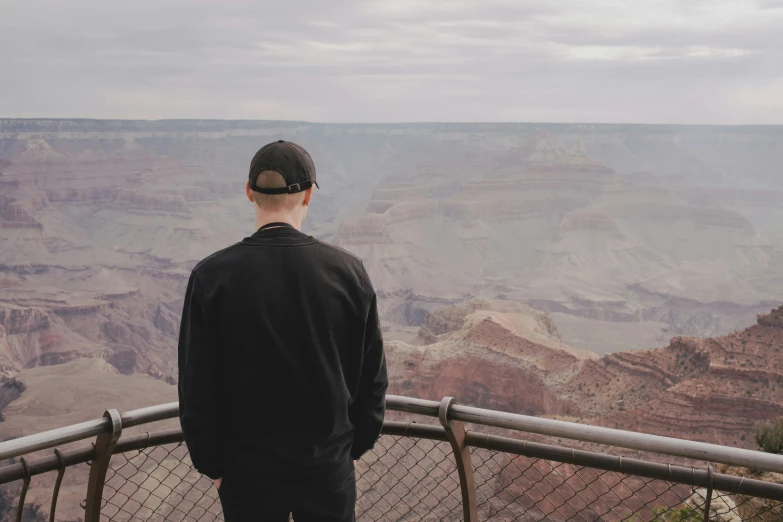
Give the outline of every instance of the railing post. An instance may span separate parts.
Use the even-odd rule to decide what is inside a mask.
[[[31,477],[28,461],[26,456],[22,456],[20,460],[24,470],[24,476],[23,487],[21,492],[18,506],[17,511],[16,522],[21,522],[22,520],[24,510],[24,506],[26,495],[30,485]]]
[[[104,418],[110,418],[112,424],[111,431],[98,435],[95,442],[95,450],[96,456],[91,465],[85,508],[85,522],[99,522],[102,503],[102,496],[107,472],[114,449],[122,431],[122,424],[119,412],[115,408],[104,412]]]
[[[709,522],[711,513],[711,503],[713,492],[714,477],[713,474],[713,466],[709,464],[708,469],[708,487],[705,501],[704,512],[704,522]]]
[[[446,397],[440,402],[439,413],[439,419],[446,432],[448,440],[452,448],[459,476],[463,507],[464,522],[478,522],[476,493],[470,449],[466,443],[466,433],[463,422],[453,421],[448,418],[448,410],[455,401],[453,397]]]
[[[60,449],[56,448],[54,452],[59,462],[58,473],[53,491],[50,512],[49,522],[55,522],[55,514],[59,492],[64,474],[66,469],[63,458],[63,455]]]

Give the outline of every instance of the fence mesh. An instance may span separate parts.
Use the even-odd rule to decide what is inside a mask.
[[[461,496],[454,458],[448,443],[392,436],[382,436],[375,448],[356,464],[357,488],[357,522],[405,521],[456,521],[462,518]],[[140,451],[115,455],[107,474],[101,520],[130,522],[145,521],[209,522],[223,519],[217,492],[209,479],[200,475],[192,466],[185,445],[171,445],[150,447]]]
[[[668,522],[703,521],[707,490],[676,483],[564,463],[508,454],[484,449],[472,448],[472,454],[480,521],[585,521],[663,521]],[[726,522],[743,521],[783,521],[783,505],[778,502],[720,492],[713,492],[709,520]]]
[[[106,477],[101,514],[101,520],[131,522],[144,521],[209,522],[223,519],[222,512],[216,489],[209,478],[203,476],[194,469],[184,443],[149,447],[139,451],[114,455]]]
[[[569,464],[474,448],[472,454],[480,521],[657,521],[672,522],[704,520],[706,489]],[[356,464],[358,497],[355,511],[359,522],[413,521],[462,521],[462,501],[454,458],[449,443],[393,436],[382,436],[375,448]],[[193,469],[185,445],[172,444],[114,456],[105,487],[102,519],[113,521],[208,521],[223,520],[217,492],[211,482]],[[783,504],[753,497],[715,492],[712,497],[709,521],[783,521]]]
[[[413,521],[462,521],[462,503],[459,480],[452,451],[449,443],[420,439],[382,435],[374,450],[366,455],[356,465],[358,496],[356,514],[359,522]]]

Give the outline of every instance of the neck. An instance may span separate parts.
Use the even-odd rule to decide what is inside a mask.
[[[256,212],[255,229],[257,230],[263,226],[270,223],[285,223],[291,225],[297,230],[301,230],[301,221],[291,214],[285,213],[264,213]]]

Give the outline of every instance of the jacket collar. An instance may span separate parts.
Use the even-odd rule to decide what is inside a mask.
[[[291,224],[283,222],[271,222],[273,223],[268,223],[259,228],[256,232],[252,237],[257,237],[258,235],[267,231],[274,230],[278,231],[282,229],[288,229],[296,231],[296,230]]]
[[[298,230],[291,225],[286,223],[270,223],[258,229],[252,236],[244,238],[243,243],[265,243],[265,240],[278,238],[292,240],[297,244],[303,241],[308,242],[315,241],[312,237]]]

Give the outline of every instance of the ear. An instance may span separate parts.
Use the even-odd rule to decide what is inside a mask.
[[[253,192],[250,186],[249,180],[248,180],[245,187],[247,199],[252,202],[256,202],[255,201],[253,197]]]
[[[309,187],[305,192],[305,197],[303,201],[303,205],[305,206],[309,206],[310,204],[311,199],[313,191],[313,187]]]

